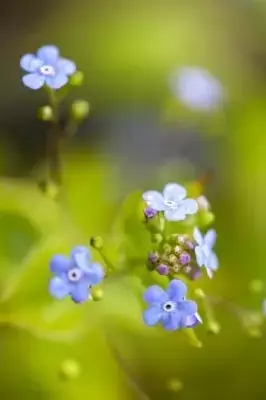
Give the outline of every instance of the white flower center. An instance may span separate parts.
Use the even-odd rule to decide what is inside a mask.
[[[174,201],[169,200],[165,200],[164,202],[167,207],[172,209],[177,208],[177,203]]]
[[[168,301],[164,303],[163,306],[163,310],[166,312],[171,312],[175,310],[176,309],[176,305],[175,303],[171,301]]]
[[[83,274],[81,270],[78,268],[73,268],[68,271],[68,276],[67,274],[69,281],[73,282],[77,282],[78,281],[82,278]]]
[[[44,65],[40,67],[40,73],[43,75],[47,76],[51,76],[55,75],[55,70],[52,66],[48,65]]]

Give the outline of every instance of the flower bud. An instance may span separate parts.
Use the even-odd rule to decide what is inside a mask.
[[[150,207],[148,207],[144,209],[144,214],[147,219],[150,219],[154,217],[157,213],[157,211]]]
[[[81,86],[83,84],[84,80],[84,75],[81,71],[77,71],[70,77],[69,82],[72,86]]]
[[[197,202],[199,207],[199,210],[209,211],[210,209],[210,204],[205,196],[202,195],[197,198],[196,199]]]
[[[264,282],[260,280],[253,280],[252,282],[251,280],[249,287],[250,285],[250,291],[253,293],[258,294],[263,292],[264,288]]]
[[[191,257],[188,253],[184,252],[182,252],[179,256],[179,261],[181,265],[186,265],[191,261]]]
[[[104,242],[103,241],[102,237],[98,236],[96,237],[92,237],[90,240],[90,246],[97,250],[102,250]]]
[[[169,255],[171,253],[172,249],[172,248],[169,244],[165,244],[163,247],[163,251],[165,255]]]
[[[160,264],[156,269],[157,272],[161,275],[168,275],[169,273],[169,268],[168,266],[164,264]]]
[[[182,247],[178,246],[175,246],[174,251],[174,252],[178,257],[182,252]]]
[[[148,257],[148,261],[153,264],[156,264],[154,263],[158,262],[159,258],[159,256],[157,252],[152,252],[150,253],[149,253]]]
[[[78,378],[80,374],[80,366],[76,361],[71,359],[67,359],[62,362],[60,370],[60,375],[63,379],[68,380],[70,380]]]
[[[153,234],[151,237],[152,244],[153,243],[158,244],[162,242],[163,240],[163,236],[161,234],[157,233],[158,234]]]
[[[211,212],[210,211],[206,211],[205,213],[205,211],[201,213],[200,217],[201,225],[203,226],[207,226],[213,223],[215,219],[215,215]]]
[[[85,119],[87,116],[89,112],[90,107],[88,102],[84,100],[77,100],[72,103],[71,110],[72,117],[77,121],[81,121]]]
[[[46,106],[40,107],[38,111],[38,118],[43,121],[52,121],[53,119],[53,110],[51,106],[47,105]]]
[[[91,292],[92,300],[97,301],[99,301],[103,299],[104,293],[102,288],[98,287],[92,287]]]
[[[168,258],[169,263],[172,265],[176,264],[178,261],[177,257],[173,254],[170,254]]]

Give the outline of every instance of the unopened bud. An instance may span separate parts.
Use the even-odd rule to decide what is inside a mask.
[[[97,250],[102,250],[104,242],[103,241],[102,237],[98,236],[97,237],[93,237],[90,239],[90,243],[91,247],[92,247]]]
[[[90,107],[88,102],[84,100],[77,100],[72,103],[71,110],[72,116],[75,120],[80,121],[84,120],[87,116],[89,112]]]
[[[78,378],[80,374],[80,367],[78,363],[74,360],[68,359],[64,361],[63,361],[61,365],[60,371],[60,375],[63,379],[70,380]]]
[[[97,301],[99,301],[103,299],[104,293],[102,288],[98,287],[92,287],[91,292],[92,300]]]
[[[80,71],[76,71],[70,78],[69,83],[73,86],[81,86],[83,84],[84,80],[84,74]]]
[[[157,244],[161,243],[163,240],[163,236],[160,234],[153,234],[151,237],[151,239],[152,243],[156,243]]]
[[[53,119],[53,109],[49,105],[45,105],[47,106],[40,107],[38,111],[38,118],[43,121],[52,121]]]

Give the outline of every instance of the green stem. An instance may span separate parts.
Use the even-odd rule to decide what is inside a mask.
[[[46,153],[48,168],[48,180],[53,181],[56,185],[60,186],[62,182],[61,173],[62,168],[61,167],[61,161],[60,157],[62,141],[62,134],[59,122],[59,103],[57,99],[55,91],[49,88],[47,88],[50,106],[52,107],[53,113],[53,119],[51,124],[51,128],[49,130],[47,134],[47,145],[46,149],[47,153]]]
[[[97,250],[104,262],[107,268],[107,274],[114,272],[116,272],[116,268],[115,267],[110,261],[106,255],[104,253],[102,249],[101,250]]]

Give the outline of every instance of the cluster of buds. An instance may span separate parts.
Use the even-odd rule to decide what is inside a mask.
[[[157,271],[160,275],[168,276],[171,279],[178,278],[181,274],[190,280],[197,280],[201,275],[201,270],[197,264],[195,257],[194,249],[196,244],[194,240],[187,235],[180,235],[176,234],[170,236],[166,243],[162,245],[158,251],[149,253],[147,265],[149,269]]]

